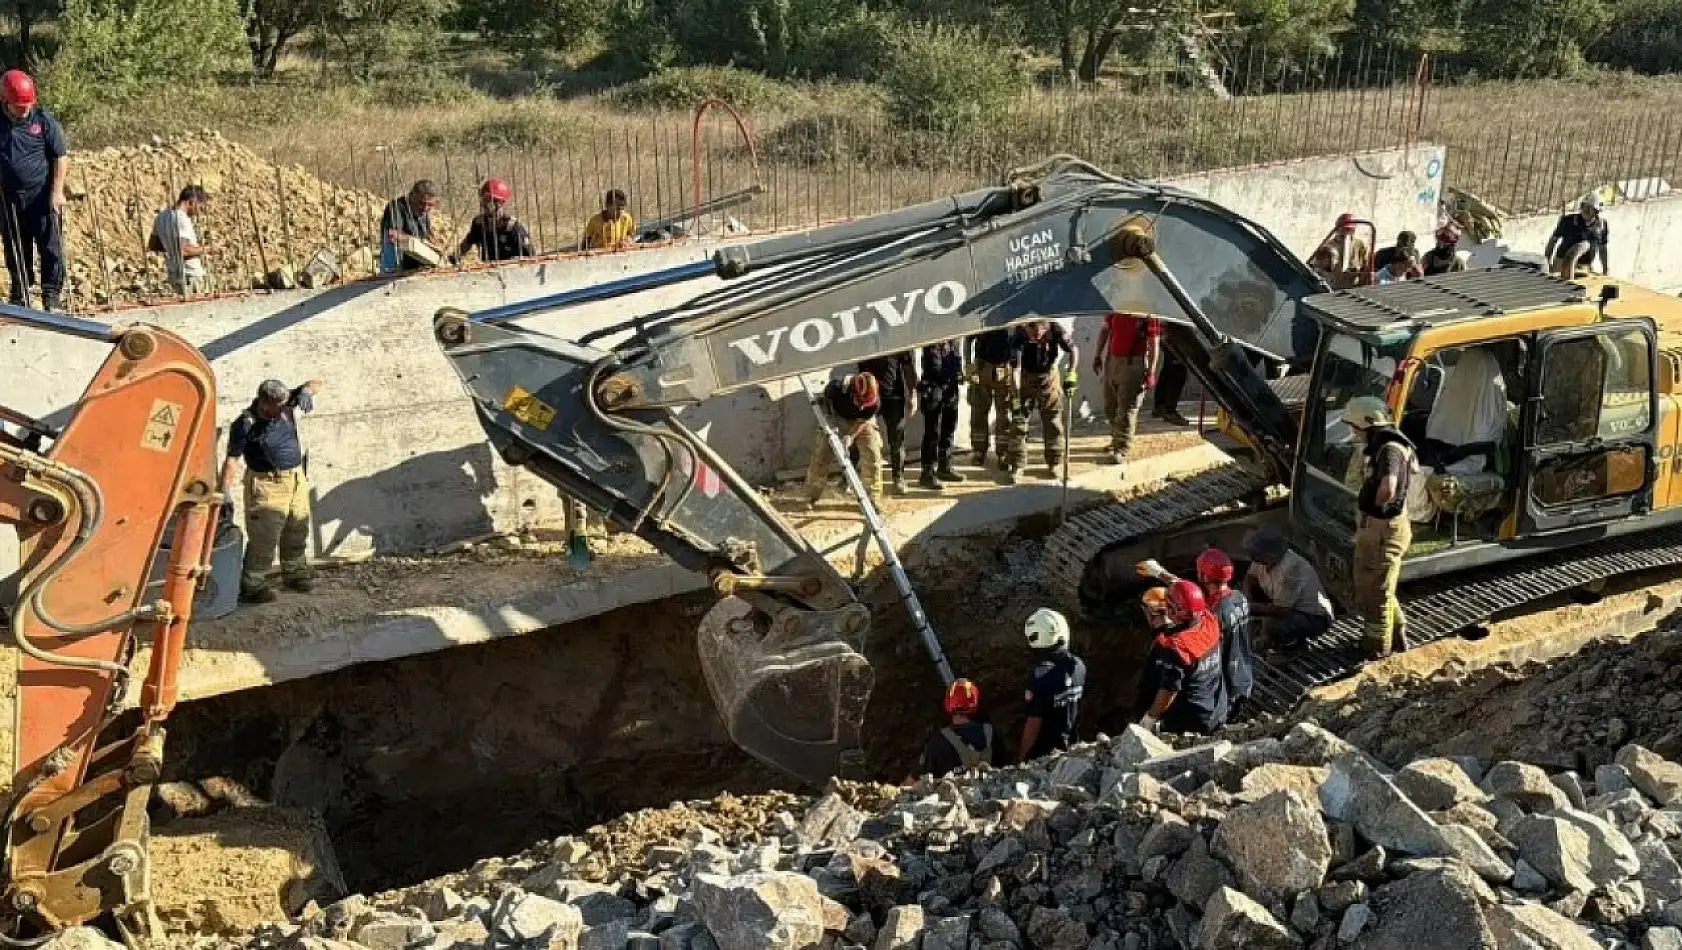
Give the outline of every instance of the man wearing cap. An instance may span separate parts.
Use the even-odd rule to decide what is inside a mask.
[[[281,381],[270,379],[261,384],[254,402],[232,423],[227,457],[221,472],[219,491],[226,495],[241,462],[245,463],[244,496],[247,536],[239,598],[246,603],[266,603],[277,599],[266,578],[278,551],[286,587],[305,593],[314,587],[307,552],[310,512],[309,486],[304,472],[305,460],[296,425],[295,410],[313,411],[313,396],[322,389],[319,379],[290,390]]]
[[[207,192],[199,185],[187,185],[180,193],[175,205],[158,213],[148,249],[164,254],[169,282],[176,293],[184,295],[202,293],[209,289],[204,258],[216,252],[216,248],[209,244],[201,244],[194,217],[209,199]]]
[[[502,179],[490,178],[480,187],[480,213],[471,222],[467,234],[454,254],[456,263],[477,247],[481,261],[488,262],[504,261],[536,256],[528,229],[507,211],[507,206],[512,199],[512,188]]]
[[[1359,222],[1353,213],[1344,213],[1338,217],[1332,233],[1320,247],[1331,252],[1332,283],[1335,289],[1344,289],[1350,286],[1366,283],[1366,276],[1371,267],[1371,250],[1363,239],[1355,235]]]
[[[1252,562],[1243,582],[1249,612],[1256,620],[1256,631],[1263,642],[1274,648],[1295,649],[1330,629],[1334,617],[1332,604],[1313,565],[1290,548],[1284,535],[1272,527],[1251,531],[1243,540],[1243,550]]]
[[[1593,274],[1597,257],[1601,265],[1600,273],[1610,275],[1607,247],[1609,239],[1609,225],[1601,213],[1601,200],[1597,194],[1590,194],[1581,199],[1578,213],[1562,215],[1547,243],[1545,253],[1555,274],[1566,280],[1574,279],[1579,265]]]
[[[989,723],[975,721],[982,700],[979,688],[970,680],[959,678],[949,686],[944,697],[944,710],[950,718],[950,724],[939,729],[930,737],[920,761],[920,773],[939,777],[960,769],[971,769],[983,764],[1002,765],[1003,757],[999,737]]]
[[[62,211],[66,201],[65,188],[68,165],[68,145],[61,126],[54,116],[38,105],[36,85],[28,74],[15,68],[0,75],[0,101],[9,123],[4,151],[0,153],[0,191],[4,196],[4,208],[0,210],[0,234],[5,242],[4,255],[10,277],[10,302],[31,307],[33,289],[39,286],[42,309],[58,310],[66,275],[63,247]],[[36,275],[35,257],[40,259],[39,282]]]

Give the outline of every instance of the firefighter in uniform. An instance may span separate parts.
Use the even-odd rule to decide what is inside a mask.
[[[1001,470],[1006,470],[1006,464],[1016,455],[1010,409],[1016,400],[1015,373],[1019,363],[1019,354],[1015,347],[1013,330],[1000,328],[968,338],[964,363],[968,368],[968,399],[971,410],[971,448],[976,466],[984,466],[989,447],[989,422],[991,416]]]
[[[1025,695],[1027,711],[1018,752],[1019,761],[1035,759],[1069,747],[1073,742],[1086,676],[1086,667],[1083,661],[1069,651],[1071,632],[1067,618],[1056,610],[1041,607],[1029,617],[1024,626],[1025,636],[1034,653],[1035,663]]]
[[[1015,429],[1014,440],[1020,452],[1025,445],[1028,433],[1030,410],[1037,411],[1042,423],[1044,440],[1044,458],[1051,478],[1056,478],[1065,448],[1063,398],[1073,398],[1077,380],[1078,352],[1062,325],[1039,319],[1016,331],[1016,347],[1019,352],[1021,408],[1013,421]],[[1059,382],[1057,370],[1060,354],[1067,357],[1066,367]]]
[[[1148,655],[1136,707],[1143,710],[1138,724],[1152,733],[1160,728],[1177,733],[1212,733],[1226,723],[1229,710],[1219,619],[1209,611],[1204,594],[1196,583],[1175,578],[1167,587],[1169,627],[1159,630]]]
[[[1197,580],[1209,608],[1219,623],[1222,665],[1228,702],[1228,721],[1237,718],[1244,703],[1254,690],[1254,664],[1249,601],[1243,593],[1230,587],[1236,574],[1231,557],[1219,548],[1211,547],[1201,552],[1196,559]],[[1155,559],[1140,563],[1135,570],[1141,575],[1170,585],[1181,579],[1165,571]],[[1160,588],[1151,588],[1160,594],[1154,599],[1160,612],[1166,604],[1166,593]],[[1148,599],[1145,603],[1148,619],[1154,604]],[[1152,628],[1156,630],[1160,624],[1152,623]]]
[[[1385,403],[1377,397],[1363,396],[1352,399],[1343,410],[1343,419],[1363,445],[1364,475],[1358,494],[1358,521],[1353,562],[1354,604],[1363,619],[1363,649],[1370,658],[1380,658],[1406,649],[1405,619],[1396,595],[1402,560],[1411,543],[1411,525],[1405,509],[1412,474],[1417,465],[1415,447],[1395,426]]]
[[[990,724],[976,720],[981,700],[979,688],[970,680],[959,678],[949,686],[944,697],[944,710],[950,718],[950,724],[939,729],[930,737],[920,762],[920,772],[938,777],[960,769],[971,769],[983,764],[1002,765],[998,736]]]

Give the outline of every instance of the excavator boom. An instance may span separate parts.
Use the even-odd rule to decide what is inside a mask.
[[[14,307],[0,307],[0,322],[114,345],[61,429],[8,409],[0,417],[23,433],[0,432],[0,520],[16,526],[22,556],[15,603],[10,606],[9,629],[19,649],[14,764],[7,824],[6,872],[0,912],[8,937],[27,931],[53,931],[111,913],[127,926],[144,926],[149,910],[145,807],[161,767],[164,721],[177,701],[175,677],[196,592],[206,567],[217,505],[214,460],[216,393],[214,375],[202,354],[180,337],[157,327],[109,325]],[[141,723],[135,732],[100,746],[130,682],[129,663],[140,634],[152,641],[151,663],[140,691]],[[150,583],[167,532],[170,536],[161,586]]]
[[[1176,326],[1170,344],[1241,422],[1271,468],[1288,472],[1295,425],[1251,360],[1306,363],[1318,332],[1295,305],[1325,285],[1262,227],[1191,193],[1109,175],[1077,159],[1060,157],[1008,174],[1002,184],[859,221],[722,249],[708,261],[473,314],[445,309],[435,317],[436,336],[470,393],[490,440],[510,463],[527,466],[693,570],[707,573],[724,599],[701,623],[699,646],[707,679],[733,738],[751,752],[811,782],[848,770],[856,751],[871,674],[859,650],[870,620],[849,586],[818,553],[679,418],[678,411],[732,391],[1031,320],[1125,312],[1157,314]],[[702,279],[717,280],[688,302],[568,341],[513,325],[518,318]],[[1158,251],[1199,263],[1183,283],[1162,266]]]

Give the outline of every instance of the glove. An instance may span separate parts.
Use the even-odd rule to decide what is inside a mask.
[[[1148,732],[1155,735],[1158,732],[1159,720],[1147,713],[1142,718],[1138,724]]]
[[[1065,373],[1063,380],[1063,388],[1066,394],[1072,394],[1078,389],[1078,374],[1076,370],[1071,369]]]
[[[1154,558],[1136,563],[1135,572],[1140,576],[1155,579],[1160,579],[1164,573],[1162,565]]]

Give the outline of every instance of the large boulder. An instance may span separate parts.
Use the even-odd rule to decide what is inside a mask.
[[[1596,941],[1588,928],[1542,905],[1531,904],[1494,905],[1485,911],[1485,917],[1496,937],[1502,950],[1601,950],[1601,944]]]
[[[1226,866],[1212,856],[1208,845],[1199,834],[1193,840],[1190,848],[1176,860],[1166,878],[1166,885],[1169,891],[1184,904],[1194,907],[1202,907],[1219,888],[1232,885],[1233,879]]]
[[[1133,723],[1111,742],[1109,751],[1111,765],[1124,770],[1132,770],[1144,761],[1173,753],[1173,747],[1156,735]]]
[[[1628,771],[1632,784],[1661,807],[1672,805],[1682,798],[1682,765],[1671,762],[1641,746],[1631,744],[1620,749],[1615,758],[1616,764],[1624,767]]]
[[[1297,791],[1283,790],[1229,812],[1213,837],[1212,852],[1232,867],[1244,891],[1267,904],[1320,886],[1330,865],[1332,850],[1318,808]]]
[[[1682,901],[1682,868],[1664,841],[1655,837],[1646,837],[1634,843],[1635,854],[1640,864],[1638,879],[1649,899],[1657,898],[1667,903]]]
[[[801,950],[822,940],[824,933],[824,904],[815,882],[802,874],[767,872],[746,874],[728,878],[714,875],[700,875],[695,879],[692,896],[701,920],[721,947],[744,950]]]
[[[581,913],[576,907],[537,895],[516,891],[505,892],[491,912],[490,927],[495,938],[518,945],[535,944],[547,947],[574,947],[585,929]]]
[[[1435,856],[1445,853],[1445,844],[1435,823],[1362,755],[1358,753],[1340,758],[1332,763],[1327,779],[1320,788],[1320,806],[1327,816],[1353,825],[1367,840],[1392,852],[1408,855]]]
[[[1546,772],[1533,765],[1509,761],[1498,763],[1485,775],[1481,789],[1490,796],[1514,802],[1527,811],[1538,812],[1567,807],[1571,804],[1565,793],[1551,782]]]
[[[1202,950],[1298,950],[1302,945],[1295,935],[1263,906],[1238,891],[1223,887],[1214,894],[1205,906],[1199,941]]]
[[[1258,801],[1275,792],[1289,789],[1298,792],[1310,801],[1317,801],[1320,787],[1328,776],[1329,770],[1321,767],[1266,763],[1247,772],[1240,781],[1239,798],[1245,801]]]
[[[918,905],[902,905],[891,909],[887,914],[875,940],[872,950],[918,950],[925,921],[924,909]]]
[[[1591,892],[1624,880],[1640,871],[1640,862],[1628,840],[1611,825],[1593,816],[1567,810],[1557,810],[1548,814],[1526,816],[1511,823],[1508,836],[1518,850],[1520,857],[1555,885],[1569,891]]]
[[[1422,950],[1426,948],[1453,948],[1457,950],[1503,950],[1482,911],[1485,889],[1479,880],[1464,870],[1449,868],[1420,872],[1379,890],[1374,899],[1377,921],[1352,946],[1359,950]]]
[[[1472,780],[1458,762],[1444,758],[1431,758],[1414,761],[1399,771],[1395,778],[1395,785],[1418,806],[1427,811],[1443,811],[1463,802],[1480,803],[1488,797]]]

